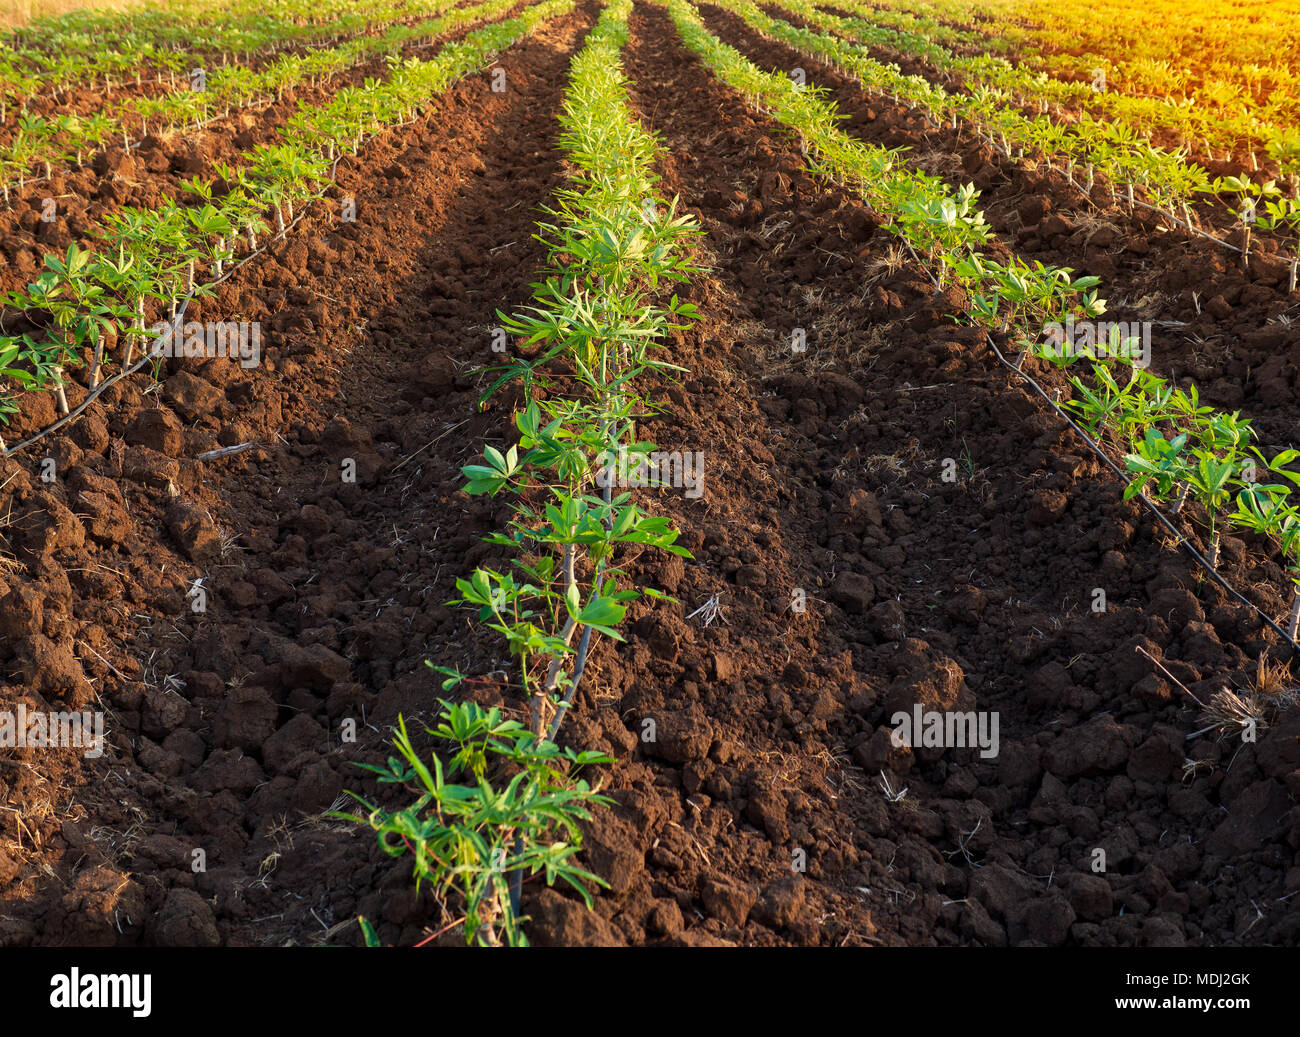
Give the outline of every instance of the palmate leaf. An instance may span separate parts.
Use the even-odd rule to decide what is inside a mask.
[[[1229,516],[1230,520],[1244,529],[1259,533],[1269,533],[1280,527],[1287,517],[1283,500],[1272,488],[1260,486],[1247,486],[1237,494],[1237,509]]]
[[[1269,472],[1289,480],[1300,487],[1300,473],[1288,469],[1287,467],[1300,458],[1300,450],[1292,449],[1286,449],[1281,451],[1265,464]]]
[[[467,481],[466,492],[472,495],[484,493],[494,496],[509,485],[510,480],[519,472],[518,447],[512,446],[505,455],[489,444],[483,451],[489,465],[464,465],[461,470]]]

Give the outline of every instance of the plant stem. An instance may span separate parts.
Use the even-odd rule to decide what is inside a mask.
[[[543,715],[545,703],[555,691],[561,675],[564,658],[563,654],[556,654],[551,661],[545,682],[539,686],[532,698],[532,729],[534,736],[540,740],[543,736],[544,724]],[[569,588],[576,587],[575,568],[575,545],[567,544],[564,549],[561,567],[566,594]],[[566,646],[570,644],[579,624],[575,618],[570,617],[562,632],[562,640]]]
[[[64,385],[64,374],[62,366],[57,366],[53,368],[56,379],[56,393],[62,415],[66,416],[70,410],[66,396]]]
[[[138,327],[142,334],[145,330],[144,309],[144,299],[142,294],[136,297],[135,313],[136,317],[133,327]],[[134,349],[134,336],[128,336],[123,363],[123,369],[129,368],[131,363]]]

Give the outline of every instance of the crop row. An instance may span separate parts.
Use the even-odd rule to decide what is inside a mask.
[[[1183,389],[1139,366],[1123,366],[1130,351],[1118,341],[1098,344],[1098,351],[1119,362],[1119,375],[1105,363],[1093,360],[1089,382],[1075,374],[1069,378],[1076,395],[1063,405],[1078,417],[1091,436],[1119,453],[1130,478],[1124,499],[1140,495],[1172,503],[1171,513],[1177,514],[1189,499],[1201,506],[1209,544],[1207,568],[1216,570],[1223,526],[1271,539],[1279,549],[1293,592],[1287,635],[1293,643],[1300,628],[1300,496],[1295,491],[1300,475],[1289,468],[1300,458],[1300,450],[1286,449],[1269,458],[1251,443],[1255,435],[1251,423],[1236,413],[1219,412],[1201,403],[1195,386]],[[1078,359],[1050,344],[1033,346],[1035,352],[1060,365]]]
[[[975,49],[982,53],[995,52],[1004,53],[1012,49],[1012,42],[1003,36],[988,36],[978,31],[949,24],[924,11],[912,11],[868,4],[855,4],[846,0],[836,6],[840,9],[853,9],[861,11],[863,17],[874,25],[890,29],[898,35],[921,46],[931,43],[938,43],[960,50]]]
[[[1099,59],[1123,76],[1123,85],[1134,93],[1170,95],[1197,100],[1197,89],[1220,81],[1235,84],[1248,98],[1280,92],[1280,100],[1295,100],[1300,81],[1288,57],[1300,44],[1300,5],[1293,0],[1270,0],[1267,11],[1249,11],[1250,4],[1215,9],[1191,7],[1174,0],[1157,0],[1138,8],[1122,3],[1071,0],[871,0],[871,17],[908,12],[927,25],[949,23],[970,26],[965,38],[973,44],[984,44],[995,35],[1002,46],[1020,50],[1036,67],[1058,74],[1089,78]],[[847,0],[860,7],[863,0]]]
[[[1069,180],[1090,195],[1099,177],[1108,181],[1113,202],[1117,187],[1124,188],[1130,210],[1138,201],[1135,188],[1151,199],[1152,207],[1174,225],[1196,229],[1189,202],[1199,194],[1228,197],[1232,219],[1246,229],[1242,260],[1248,263],[1253,229],[1276,232],[1286,238],[1291,260],[1290,291],[1296,291],[1300,257],[1300,197],[1287,197],[1275,182],[1239,177],[1211,178],[1205,170],[1176,154],[1144,142],[1123,122],[1099,122],[1086,117],[1069,128],[1044,115],[1026,116],[1015,109],[1007,92],[983,86],[967,94],[950,92],[920,76],[903,74],[897,65],[876,61],[863,49],[837,36],[819,33],[770,16],[749,0],[719,0],[719,6],[733,11],[760,33],[833,65],[852,77],[866,90],[918,108],[932,122],[965,120],[1009,160],[1029,152],[1040,153],[1053,169],[1058,161]],[[777,0],[777,5],[837,34],[857,32],[850,21],[823,13],[807,0]],[[1300,183],[1300,156],[1288,167],[1293,183]],[[1201,230],[1201,234],[1224,245],[1228,243]]]
[[[153,209],[125,209],[106,218],[101,249],[96,254],[73,245],[65,256],[48,256],[36,281],[0,302],[25,314],[33,330],[0,338],[0,377],[29,391],[54,390],[64,415],[69,411],[65,391],[67,369],[89,366],[89,388],[93,393],[106,366],[115,359],[128,370],[137,341],[148,336],[145,319],[148,308],[174,316],[181,296],[210,294],[213,285],[200,277],[206,272],[214,281],[245,248],[251,253],[272,224],[280,234],[298,206],[321,195],[340,154],[356,152],[368,136],[411,120],[456,80],[477,69],[544,22],[571,10],[575,0],[546,0],[510,20],[486,26],[445,47],[433,59],[394,62],[388,79],[342,90],[326,105],[301,110],[286,124],[282,144],[256,146],[235,166],[215,166],[222,193],[197,177],[185,185],[195,204],[170,201]],[[14,395],[0,395],[0,421],[18,409]],[[114,359],[107,350],[115,345],[119,355]]]
[[[428,44],[449,30],[503,14],[517,3],[484,3],[443,13],[460,0],[436,0],[422,9],[437,16],[409,25],[399,25],[378,36],[362,36],[337,47],[281,56],[259,72],[240,65],[223,66],[186,82],[186,89],[154,97],[135,97],[86,117],[26,115],[20,119],[16,137],[0,151],[0,187],[7,202],[11,187],[24,188],[29,172],[42,165],[48,178],[54,166],[81,162],[84,153],[120,140],[125,149],[133,147],[132,134],[142,139],[151,132],[161,133],[200,126],[213,119],[228,116],[231,111],[267,102],[304,83],[328,82],[342,72],[381,57],[392,59],[414,43]]]
[[[1124,461],[1134,475],[1127,491],[1131,497],[1150,485],[1158,498],[1172,492],[1180,504],[1189,496],[1203,506],[1211,545],[1209,567],[1216,567],[1220,525],[1225,517],[1239,528],[1271,538],[1283,553],[1296,596],[1290,619],[1290,637],[1293,642],[1300,619],[1300,512],[1291,501],[1290,483],[1300,483],[1300,476],[1289,469],[1300,453],[1289,448],[1268,459],[1253,446],[1251,422],[1200,404],[1196,389],[1182,390],[1136,365],[1134,344],[1117,325],[1107,330],[1111,340],[1076,346],[1073,334],[1076,318],[1087,327],[1106,310],[1096,291],[1099,277],[1072,278],[1070,269],[1028,265],[1013,255],[1005,265],[989,259],[977,248],[990,237],[971,185],[950,196],[939,179],[896,168],[897,153],[858,142],[835,129],[835,109],[818,94],[785,76],[765,72],[707,31],[689,0],[659,0],[665,3],[685,44],[720,78],[758,107],[800,134],[811,161],[833,178],[848,182],[888,221],[887,228],[939,268],[934,282],[940,287],[949,276],[966,289],[972,318],[987,331],[1009,335],[1022,348],[1062,366],[1101,355],[1132,367],[1121,387],[1104,363],[1093,363],[1092,385],[1075,376],[1070,380],[1080,397],[1074,406],[1094,430],[1107,429],[1128,453]],[[1053,337],[1050,329],[1068,329],[1070,335]],[[1109,423],[1122,417],[1117,432]]]
[[[938,40],[932,28],[953,23],[976,26],[959,45],[975,56],[996,48],[1010,57],[990,60],[992,70],[1008,64],[1031,87],[1036,81],[1055,99],[1097,109],[1144,127],[1160,127],[1180,133],[1185,139],[1227,149],[1241,149],[1294,127],[1300,114],[1300,77],[1289,57],[1300,44],[1294,3],[1290,15],[1274,7],[1265,18],[1231,17],[1217,11],[1206,16],[1182,4],[1158,3],[1135,7],[1120,3],[1103,3],[1104,15],[1093,0],[1033,5],[1033,21],[1026,20],[1026,4],[984,0],[981,20],[974,20],[971,5],[961,0],[845,0],[837,6],[857,12],[869,23],[888,21],[913,40],[927,36]]]
[[[649,516],[614,486],[615,458],[637,466],[654,447],[635,438],[636,419],[652,406],[636,389],[642,375],[672,368],[655,354],[667,332],[692,323],[695,309],[673,297],[663,305],[665,286],[686,280],[694,271],[682,248],[699,230],[655,191],[656,143],[628,106],[621,63],[632,0],[615,0],[603,13],[574,61],[562,111],[560,144],[575,169],[540,228],[550,263],[529,307],[500,320],[534,358],[508,361],[483,398],[515,382],[523,387],[523,403],[513,416],[519,443],[504,452],[488,446],[483,461],[463,468],[469,495],[511,493],[513,514],[507,529],[486,539],[514,554],[511,569],[480,568],[457,582],[460,604],[476,608],[481,622],[506,641],[531,724],[503,720],[501,710],[444,701],[440,724],[427,732],[452,746],[446,770],[436,754],[426,767],[401,722],[395,743],[402,758],[371,769],[382,783],[403,786],[417,797],[413,806],[392,812],[361,799],[366,815],[344,815],[377,831],[382,848],[394,856],[413,853],[416,882],[431,881],[443,895],[456,890],[464,904],[467,942],[523,944],[518,889],[525,876],[544,872],[548,883],[563,879],[591,903],[585,882],[604,883],[574,864],[579,828],[591,805],[608,802],[577,776],[580,769],[608,758],[556,747],[554,739],[584,672],[593,633],[622,641],[616,629],[633,600],[667,597],[653,590],[623,587],[616,554],[625,544],[688,556],[665,518]],[[437,666],[448,691],[470,678]],[[463,773],[472,784],[450,784],[447,779]]]
[[[1074,316],[1093,317],[1105,311],[1095,291],[1097,277],[1073,278],[1070,270],[1038,263],[1028,264],[1013,255],[1005,266],[980,251],[993,235],[976,203],[978,195],[972,184],[950,194],[941,178],[905,166],[900,149],[887,149],[854,139],[838,129],[839,114],[817,89],[809,89],[785,76],[764,71],[709,32],[688,0],[667,0],[667,7],[685,43],[724,82],[736,89],[754,105],[800,135],[811,162],[833,179],[850,184],[872,208],[889,221],[888,228],[938,269],[937,282],[942,285],[955,280],[970,293],[978,319],[989,326],[1016,327],[1028,334],[1043,321],[1064,321]]]
[[[6,47],[0,50],[0,123],[11,106],[23,112],[29,100],[46,91],[54,91],[56,97],[66,89],[92,85],[102,79],[105,87],[152,74],[161,82],[165,73],[174,84],[178,75],[184,78],[195,64],[240,62],[255,54],[272,55],[287,48],[328,46],[356,33],[370,33],[393,22],[421,16],[421,4],[412,0],[381,0],[360,13],[352,0],[242,0],[228,4],[180,3],[167,8],[153,6],[123,13],[83,10],[7,32]]]

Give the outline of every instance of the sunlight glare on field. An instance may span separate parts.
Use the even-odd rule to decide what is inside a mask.
[[[0,0],[0,25],[23,25],[33,20],[62,14],[77,10],[90,9],[124,10],[141,4],[141,0]]]

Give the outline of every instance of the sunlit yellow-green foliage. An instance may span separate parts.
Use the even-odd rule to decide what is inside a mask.
[[[924,37],[967,55],[996,54],[1033,73],[1043,73],[1052,79],[1083,84],[1105,83],[1095,99],[1100,107],[1133,123],[1178,133],[1193,145],[1205,142],[1224,148],[1239,140],[1264,144],[1276,134],[1300,124],[1300,3],[1295,0],[1151,0],[1140,4],[1125,0],[847,0],[837,6],[899,33]]]

